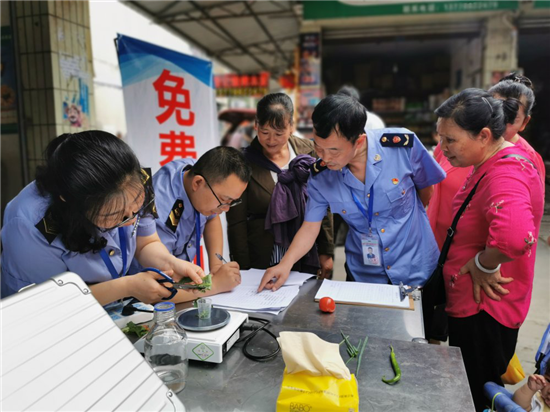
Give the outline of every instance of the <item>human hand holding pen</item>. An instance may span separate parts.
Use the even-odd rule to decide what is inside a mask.
[[[223,256],[218,253],[215,253],[215,256],[221,261],[222,261],[223,264],[227,264],[228,263],[223,257]]]
[[[223,264],[216,271],[212,273],[215,280],[217,277],[220,279],[224,278],[230,281],[225,283],[227,283],[227,290],[231,290],[236,286],[241,283],[240,267],[238,263],[233,261],[228,262],[218,253],[214,254]]]

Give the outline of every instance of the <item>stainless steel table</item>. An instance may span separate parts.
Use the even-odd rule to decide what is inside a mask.
[[[260,317],[272,320],[271,329],[276,336],[281,331],[309,331],[315,333],[324,340],[337,343],[341,341],[340,329],[350,336],[355,344],[367,334],[369,337],[358,378],[360,411],[473,411],[474,408],[459,348],[411,342],[411,338],[423,336],[422,315],[420,301],[415,301],[415,311],[346,305],[338,305],[335,314],[323,314],[318,309],[318,304],[312,300],[321,282],[312,280],[306,283],[300,290],[300,294],[290,307],[277,316],[265,315]],[[188,411],[274,411],[283,376],[284,364],[281,354],[271,361],[263,363],[251,361],[242,354],[242,344],[237,344],[226,356],[222,364],[190,362],[187,386],[178,396],[184,403]],[[390,344],[394,347],[402,372],[402,379],[397,385],[389,386],[380,381],[382,376],[393,376],[393,371],[389,362]],[[273,339],[264,333],[251,346],[257,348],[258,354],[264,348],[273,346]],[[356,360],[348,364],[352,373],[356,371]],[[342,356],[346,361],[345,345],[341,345]],[[178,304],[178,311],[185,306]]]
[[[320,312],[314,298],[322,282],[323,281],[313,279],[306,282],[300,289],[300,293],[291,306],[277,316],[269,315],[263,315],[259,317],[271,320],[272,324],[292,327],[326,331],[330,332],[342,330],[346,333],[353,331],[371,336],[409,341],[417,337],[424,338],[424,330],[421,300],[414,301],[414,310],[405,310],[373,307],[353,305],[337,304],[337,310],[332,314],[325,314]],[[420,293],[416,292],[419,299]]]

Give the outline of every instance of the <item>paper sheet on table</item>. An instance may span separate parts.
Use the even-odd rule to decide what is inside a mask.
[[[250,269],[241,271],[241,285],[250,286],[254,286],[258,287],[263,276],[266,270],[264,269]],[[291,271],[287,280],[283,286],[300,286],[304,284],[307,280],[315,275],[295,271]]]
[[[333,281],[325,279],[315,296],[315,300],[319,300],[323,297],[327,296],[332,298],[336,303],[343,303],[373,306],[388,307],[406,309],[414,309],[411,298],[407,297],[402,302],[399,286],[395,285],[379,284],[356,282],[351,282]]]
[[[278,289],[275,293],[267,289],[257,294],[257,289],[258,285],[253,286],[249,286],[241,284],[229,292],[211,296],[212,304],[216,306],[221,306],[251,311],[272,311],[276,312],[288,306],[299,293],[299,286],[290,286]]]

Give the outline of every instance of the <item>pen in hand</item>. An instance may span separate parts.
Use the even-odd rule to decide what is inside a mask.
[[[218,253],[215,253],[216,257],[225,264],[229,263],[223,258],[223,256]]]

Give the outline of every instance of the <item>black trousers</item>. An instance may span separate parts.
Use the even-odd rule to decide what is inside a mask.
[[[519,329],[511,329],[502,325],[486,312],[482,311],[476,315],[464,318],[449,317],[449,346],[456,346],[461,349],[467,375],[476,410],[482,412],[486,405],[490,405],[490,400],[486,399],[483,393],[483,386],[486,382],[491,381],[503,386],[501,375],[505,373],[508,365],[515,351],[518,333]]]

